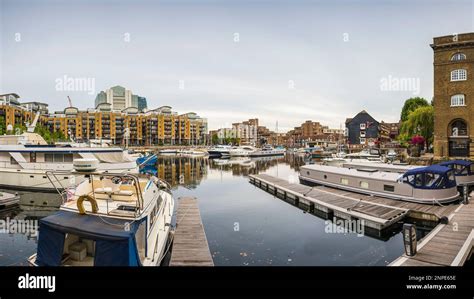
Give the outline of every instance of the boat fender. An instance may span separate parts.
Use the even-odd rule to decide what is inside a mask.
[[[77,207],[79,211],[79,214],[83,215],[87,214],[86,213],[83,203],[85,199],[86,200],[90,202],[92,207],[92,213],[96,213],[98,212],[98,208],[97,201],[92,197],[88,195],[81,195],[77,201]]]
[[[441,224],[448,224],[449,222],[449,221],[448,217],[444,216],[442,217],[441,217],[439,221],[440,221]]]

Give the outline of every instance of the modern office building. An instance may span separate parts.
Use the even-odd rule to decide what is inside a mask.
[[[448,157],[457,157],[474,159],[474,132],[473,128],[474,124],[474,33],[466,33],[464,34],[451,35],[434,38],[431,47],[434,53],[434,151],[435,157],[441,158]]]
[[[95,107],[96,107],[102,104],[107,103],[111,105],[111,110],[116,111],[121,111],[128,108],[133,107],[137,108],[140,112],[144,112],[147,108],[146,98],[136,95],[132,94],[131,90],[125,88],[117,85],[108,89],[105,91],[100,91],[97,95],[95,101]]]

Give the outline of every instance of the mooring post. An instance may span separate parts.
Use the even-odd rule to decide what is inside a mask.
[[[413,224],[404,224],[403,227],[403,238],[404,242],[405,254],[408,256],[412,256],[416,255],[417,251],[416,226]]]
[[[464,185],[463,188],[463,204],[468,204],[469,202],[469,187],[468,185]]]

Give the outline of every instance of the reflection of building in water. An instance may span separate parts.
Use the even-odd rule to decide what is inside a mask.
[[[168,182],[173,187],[180,185],[190,188],[195,188],[207,174],[207,167],[209,163],[207,158],[199,157],[192,158],[188,157],[180,157],[175,156],[171,157],[158,157],[157,167],[158,171],[157,173],[158,177]]]

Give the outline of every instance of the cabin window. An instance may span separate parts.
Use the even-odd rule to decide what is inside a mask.
[[[49,153],[45,154],[45,162],[51,163],[55,163],[72,162],[73,160],[73,154],[64,154],[60,153],[48,154]]]
[[[140,259],[143,262],[146,256],[146,221],[143,221],[140,225],[136,233],[135,237],[137,245],[137,247]]]
[[[474,173],[474,163],[473,164],[472,163],[470,167],[470,171],[473,175]]]
[[[10,164],[15,165],[19,164],[18,163],[13,157],[10,157]]]
[[[438,187],[436,183],[437,183],[440,177],[440,175],[439,174],[431,173],[425,173],[425,186],[430,188],[437,187]]]
[[[420,173],[415,175],[414,184],[416,187],[422,187],[423,185],[423,174]]]
[[[450,171],[447,173],[448,179],[451,183],[455,183],[455,179],[454,172],[452,171]]]
[[[369,187],[369,183],[365,181],[361,181],[360,183],[360,187],[366,189],[370,188]]]
[[[349,184],[349,180],[346,178],[341,178],[340,181],[340,183],[344,185],[348,185]]]
[[[384,185],[384,191],[393,192],[395,191],[395,187],[392,185]]]

